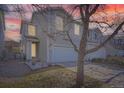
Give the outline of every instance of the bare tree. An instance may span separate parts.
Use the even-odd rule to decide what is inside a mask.
[[[92,22],[94,22],[98,24],[102,23],[107,24],[109,28],[112,28],[114,23],[106,23],[108,22],[104,20],[100,21],[98,19],[96,20],[90,17],[93,17],[98,10],[102,8],[100,7],[105,7],[102,5],[103,6],[99,5],[78,5],[77,7],[79,8],[81,20],[83,24],[82,26],[83,28],[83,32],[81,37],[80,44],[78,51],[78,55],[77,70],[77,83],[76,81],[77,87],[85,86],[84,85],[84,57],[88,54],[96,51],[102,47],[117,34],[120,30],[124,24],[124,20],[121,21],[123,22],[118,23],[118,24],[115,28],[112,34],[104,41],[99,45],[94,48],[88,50],[86,49],[88,40],[86,39],[88,39],[89,29],[89,24]],[[102,9],[101,11],[103,11]]]

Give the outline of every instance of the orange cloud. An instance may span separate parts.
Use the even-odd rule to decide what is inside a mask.
[[[108,4],[107,6],[106,4],[105,11],[107,12],[111,12],[111,13],[116,11],[119,12],[124,12],[124,4]]]
[[[20,19],[10,18],[6,18],[5,21],[7,23],[20,24],[21,24],[21,20]]]

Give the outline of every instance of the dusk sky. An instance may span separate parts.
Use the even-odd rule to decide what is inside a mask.
[[[19,17],[20,16],[10,15],[7,14],[5,17],[6,28],[5,35],[7,40],[11,40],[9,39],[13,40],[18,41],[20,37],[20,33],[19,35],[20,30],[21,20]],[[116,11],[120,12],[124,12],[124,5],[123,4],[121,5],[106,5],[105,11],[109,14],[113,14],[115,11],[116,8]],[[31,18],[31,12],[29,12],[26,14],[27,18]]]
[[[20,37],[20,30],[21,20],[16,18],[7,18],[7,16],[5,20],[6,28],[5,34],[6,40],[10,40],[19,41]]]

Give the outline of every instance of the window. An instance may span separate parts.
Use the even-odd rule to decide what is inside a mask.
[[[60,31],[63,31],[63,18],[59,16],[56,16],[56,22],[55,20],[56,24],[56,29]]]
[[[35,26],[32,25],[28,25],[28,35],[32,36],[36,36]]]
[[[75,24],[74,27],[74,34],[76,35],[80,35],[80,26],[77,24]]]

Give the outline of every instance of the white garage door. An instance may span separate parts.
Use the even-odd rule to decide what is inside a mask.
[[[75,52],[73,48],[67,47],[54,47],[52,54],[52,62],[67,62],[76,61],[77,57],[77,53]]]

